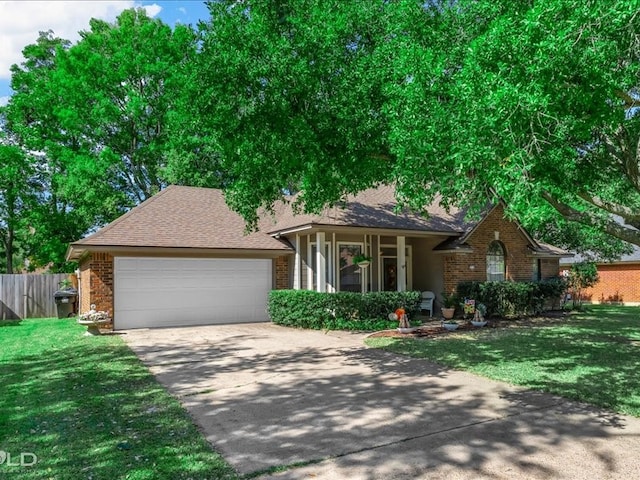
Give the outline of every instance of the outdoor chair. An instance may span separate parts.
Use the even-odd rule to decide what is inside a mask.
[[[435,295],[432,291],[423,291],[421,295],[422,299],[420,305],[420,310],[429,310],[429,316],[432,317],[433,315],[433,307]]]

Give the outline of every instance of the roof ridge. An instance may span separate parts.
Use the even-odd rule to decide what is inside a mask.
[[[156,200],[164,195],[167,191],[180,186],[170,185],[164,189],[160,190],[157,194],[153,195],[142,202],[135,206],[125,213],[103,227],[100,228],[91,234],[73,243],[76,244],[83,244],[99,233],[102,235],[121,223],[127,219],[135,211],[139,211],[145,208]]]

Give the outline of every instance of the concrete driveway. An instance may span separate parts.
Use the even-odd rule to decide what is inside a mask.
[[[173,395],[180,399],[213,445],[241,474],[257,474],[259,479],[481,479],[605,479],[640,478],[640,420],[594,409],[550,395],[534,393],[429,363],[364,347],[362,335],[339,332],[327,333],[289,329],[268,324],[250,324],[128,331],[122,337]],[[271,467],[290,466],[279,473],[269,473]]]

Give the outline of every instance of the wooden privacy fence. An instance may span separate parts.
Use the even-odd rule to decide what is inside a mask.
[[[57,317],[57,312],[54,295],[59,288],[59,283],[68,278],[69,274],[1,274],[0,279],[0,320],[34,318]]]

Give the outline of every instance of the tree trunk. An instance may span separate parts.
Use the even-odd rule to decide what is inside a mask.
[[[13,246],[14,232],[13,227],[9,227],[7,232],[7,236],[5,244],[6,271],[8,275],[14,273],[13,271]]]

